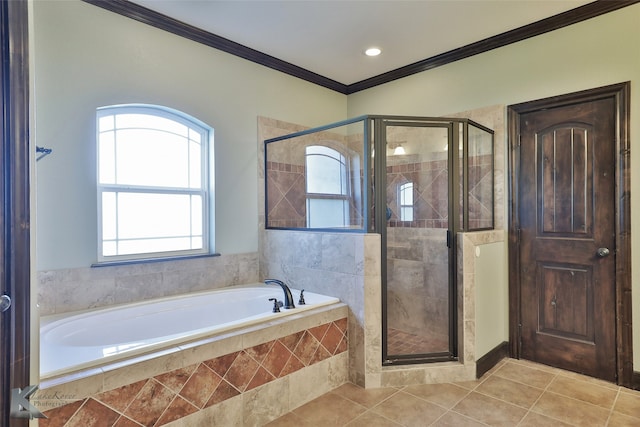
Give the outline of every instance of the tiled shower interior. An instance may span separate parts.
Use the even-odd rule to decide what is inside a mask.
[[[423,354],[449,351],[451,297],[447,237],[450,204],[449,143],[451,136],[446,127],[426,127],[386,126],[386,162],[387,272],[386,280],[387,342],[388,354]],[[272,228],[301,229],[316,228],[308,223],[309,172],[307,155],[309,147],[327,147],[339,156],[346,175],[344,196],[349,202],[349,226],[366,229],[367,225],[362,223],[362,196],[368,184],[364,181],[365,134],[343,125],[329,130],[298,134],[288,139],[270,142],[265,167],[267,225]],[[468,212],[466,229],[493,229],[493,146],[486,143],[487,133],[471,126],[466,128],[456,123],[451,129],[463,136],[463,129],[469,129],[467,137],[468,162],[465,169],[463,154],[459,155],[460,173],[460,195],[464,192],[463,179],[468,174],[468,198],[459,200],[460,228],[464,227],[462,212]],[[397,155],[393,149],[404,146],[408,150]]]
[[[414,154],[395,155],[388,150],[386,167],[387,245],[387,343],[389,354],[416,354],[448,351],[449,346],[449,262],[446,249],[443,250],[449,224],[449,168],[447,154],[448,144],[441,141],[424,141],[421,137],[421,129],[389,127],[387,137],[389,147],[412,146]],[[470,229],[493,228],[493,153],[472,139],[469,143],[468,170],[468,225]],[[408,187],[412,193],[410,197],[411,204],[407,206],[402,190]],[[428,142],[433,149],[421,150],[414,147]],[[460,223],[464,207],[461,198],[459,203]],[[460,194],[464,191],[460,180]]]

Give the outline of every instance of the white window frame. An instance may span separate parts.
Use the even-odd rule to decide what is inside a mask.
[[[104,263],[162,259],[210,254],[213,250],[213,235],[211,226],[213,207],[213,198],[209,196],[213,191],[211,176],[213,167],[213,129],[200,121],[179,111],[166,107],[153,105],[135,104],[117,105],[98,108],[96,114],[97,201],[98,205],[98,264]],[[200,134],[201,145],[200,160],[200,188],[162,187],[155,186],[127,185],[101,182],[100,163],[100,119],[107,116],[124,114],[142,114],[164,118],[177,122]],[[197,195],[201,197],[202,205],[202,247],[194,249],[148,252],[108,255],[104,255],[103,220],[103,193],[115,192],[119,194],[130,194],[141,193],[146,194]],[[108,239],[116,242],[125,241],[116,235],[116,239]],[[191,233],[189,237],[194,238],[192,223],[190,225]],[[157,236],[161,238],[171,236]]]
[[[346,156],[337,149],[321,144],[316,144],[305,147],[305,169],[307,169],[306,196],[306,215],[307,223],[310,228],[318,228],[311,225],[315,221],[312,217],[311,200],[339,200],[343,202],[343,207],[342,214],[343,224],[339,226],[321,227],[322,228],[345,228],[350,226],[350,194],[349,165]],[[320,156],[328,158],[340,164],[340,174],[341,172],[340,182],[345,184],[341,186],[341,193],[317,193],[309,192],[308,169],[309,168],[307,160],[311,156]],[[315,153],[310,153],[309,149],[320,146],[330,152],[325,154]]]

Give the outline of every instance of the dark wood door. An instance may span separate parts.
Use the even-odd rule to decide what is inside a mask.
[[[521,357],[542,363],[612,381],[616,381],[616,371],[615,172],[615,100],[608,98],[527,113],[520,116],[520,178],[519,187],[521,311]]]

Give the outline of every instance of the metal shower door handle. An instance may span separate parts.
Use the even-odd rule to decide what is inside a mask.
[[[605,247],[602,247],[597,249],[597,256],[601,258],[603,258],[609,255],[610,254],[610,250],[609,249]]]
[[[11,307],[11,298],[7,295],[4,294],[0,296],[0,312],[3,312],[7,310]]]

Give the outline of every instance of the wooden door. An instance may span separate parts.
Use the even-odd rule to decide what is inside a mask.
[[[616,228],[615,189],[616,107],[613,97],[526,113],[520,116],[520,169],[519,192],[520,246],[519,261],[521,317],[521,357],[542,363],[612,381],[616,380]]]

